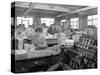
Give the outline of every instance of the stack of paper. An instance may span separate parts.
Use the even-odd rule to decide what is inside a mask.
[[[24,50],[15,50],[15,54],[17,55],[26,54],[28,52]]]
[[[20,60],[28,58],[27,57],[27,51],[23,50],[15,50],[15,60]]]

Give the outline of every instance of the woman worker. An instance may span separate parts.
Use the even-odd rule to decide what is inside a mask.
[[[42,33],[43,31],[41,27],[37,27],[35,30],[36,34],[34,36],[33,41],[34,39],[34,44],[36,49],[45,49],[47,46],[45,38],[43,34]]]

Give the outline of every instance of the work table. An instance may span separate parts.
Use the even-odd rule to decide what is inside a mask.
[[[46,48],[47,49],[37,50],[32,51],[20,50],[16,50],[12,51],[12,55],[15,55],[15,61],[20,60],[28,59],[35,58],[43,57],[50,56],[57,55],[61,52],[60,47],[56,45],[57,46]]]
[[[39,68],[40,69],[44,71],[43,67],[44,68],[45,68],[45,71],[51,66],[54,64],[55,64],[59,63],[60,57],[59,56],[61,51],[59,46],[57,44],[56,46],[47,48],[48,49],[40,50],[29,51],[23,50],[16,50],[14,51],[13,49],[12,53],[12,57],[13,61],[15,61],[15,63],[13,62],[11,62],[15,64],[12,65],[16,68],[11,69],[13,70],[17,73],[29,72],[30,71],[30,68],[35,68],[33,70],[31,69],[33,72],[34,70],[38,71],[40,70],[37,70],[38,66]],[[41,65],[42,67],[40,67]]]

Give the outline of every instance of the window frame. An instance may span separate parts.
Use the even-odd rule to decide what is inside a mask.
[[[22,24],[23,24],[24,21],[27,21],[28,23],[29,24],[24,26],[26,27],[30,25],[29,21],[30,22],[29,18],[30,19],[32,19],[31,23],[32,21],[31,26],[33,23],[33,18],[32,17],[25,17],[28,19],[24,20],[23,18],[26,18],[23,16],[17,16],[17,21],[17,25]],[[20,19],[19,21],[18,19],[19,17]],[[18,24],[18,22],[19,22],[19,23]]]
[[[41,18],[41,24],[44,23],[45,23],[47,27],[50,27],[52,23],[53,25],[55,20],[53,19],[55,18]],[[50,19],[51,19],[51,20],[50,21]],[[43,21],[44,21],[44,22],[43,23]]]
[[[92,25],[96,27],[98,26],[98,15],[96,14],[96,15],[89,15],[89,16],[87,16],[87,25],[89,26],[89,25]],[[91,24],[88,23],[91,22]],[[89,17],[91,17],[90,19]],[[94,17],[94,16],[96,16]],[[97,21],[97,22],[96,21]],[[97,24],[96,24],[97,23]]]
[[[61,26],[65,25],[63,24],[66,23],[66,19],[62,19],[61,22]]]
[[[77,17],[73,18],[71,18],[70,21],[70,25],[72,29],[79,29],[79,18]]]

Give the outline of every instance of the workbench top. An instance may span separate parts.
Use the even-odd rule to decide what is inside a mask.
[[[61,51],[59,46],[53,46],[55,47],[50,47],[45,49],[39,50],[30,51],[22,50],[16,50],[12,52],[12,55],[15,55],[15,61],[20,60],[30,59],[34,58],[32,59],[43,57],[49,56],[58,55]]]

